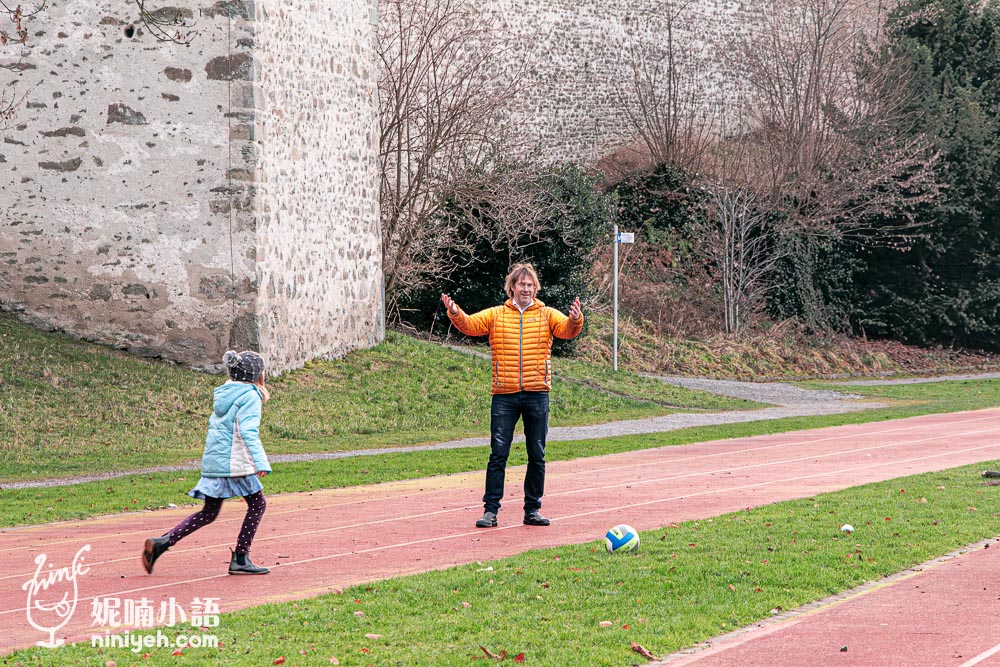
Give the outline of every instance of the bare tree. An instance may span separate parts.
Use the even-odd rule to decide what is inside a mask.
[[[146,0],[134,0],[139,11],[140,19],[152,35],[157,41],[170,42],[181,45],[189,45],[197,34],[189,20],[194,16],[192,12],[174,7],[167,7],[159,9],[148,9]],[[235,9],[231,10],[235,13]]]
[[[726,334],[739,334],[751,322],[774,286],[774,269],[787,255],[788,246],[783,235],[792,232],[781,223],[766,198],[759,197],[760,186],[757,180],[758,147],[754,143],[755,138],[747,134],[723,132],[721,138],[703,155],[702,170],[695,181],[707,195],[704,214],[696,229],[694,244],[695,252],[712,268],[722,292],[724,330]]]
[[[706,216],[694,242],[701,256],[717,275],[721,286],[726,332],[740,332],[773,286],[774,269],[788,254],[792,239],[847,239],[866,244],[906,246],[920,227],[915,215],[920,205],[938,196],[935,168],[938,157],[929,139],[914,131],[918,118],[909,89],[910,73],[884,48],[882,27],[887,3],[883,0],[763,0],[753,3],[753,29],[737,35],[718,52],[731,77],[713,85],[685,26],[695,8],[690,0],[669,0],[654,31],[644,24],[629,41],[617,95],[624,115],[652,161],[677,165],[692,175],[708,197]],[[647,36],[658,32],[660,41]]]
[[[757,145],[754,182],[770,205],[785,212],[801,233],[839,238],[851,238],[868,243],[904,243],[917,226],[912,214],[918,205],[937,196],[939,188],[935,174],[936,154],[929,139],[913,131],[916,117],[908,85],[910,75],[879,43],[884,3],[867,0],[759,0],[761,30],[734,43],[732,63],[745,77],[745,129]],[[901,222],[888,226],[871,226],[883,215]]]
[[[531,226],[539,196],[530,185],[532,178],[527,170],[498,158],[509,152],[511,135],[504,127],[504,107],[520,84],[523,65],[501,72],[498,63],[515,62],[496,29],[488,25],[467,0],[388,0],[378,35],[380,112],[381,218],[387,310],[394,319],[399,297],[447,276],[471,249],[471,238],[460,233],[456,211],[465,206],[490,206],[492,220],[499,220],[507,229],[491,230],[496,239],[517,239]],[[474,226],[484,217],[470,213],[464,220]],[[442,214],[445,206],[450,206],[449,215]]]
[[[0,36],[0,48],[17,48],[19,55],[16,62],[0,66],[0,68],[15,71],[20,69],[22,64],[24,49],[29,40],[28,22],[45,8],[46,0],[41,0],[39,4],[26,10],[22,5],[11,5],[5,0],[0,0]],[[0,92],[0,135],[8,130],[17,111],[26,98],[27,92],[17,95],[17,82],[13,81]]]
[[[753,36],[739,39],[731,50],[730,65],[742,74],[743,87],[729,90],[727,117],[710,150],[701,151],[698,181],[710,197],[706,219],[696,241],[699,251],[717,273],[722,295],[725,332],[740,333],[775,286],[775,268],[790,257],[794,241],[845,239],[869,245],[906,246],[920,226],[914,215],[919,205],[936,197],[939,189],[935,173],[937,155],[928,139],[913,131],[917,118],[908,91],[909,75],[879,43],[883,3],[860,0],[761,0],[758,6],[760,26]]]
[[[618,109],[654,164],[671,164],[689,171],[697,171],[702,155],[713,139],[713,127],[711,90],[705,86],[708,79],[705,59],[697,54],[691,39],[692,6],[695,0],[665,0],[657,16],[631,17],[628,22],[634,28],[626,37],[621,79],[613,83]]]
[[[773,285],[771,278],[774,267],[783,256],[780,244],[768,222],[768,212],[757,205],[755,193],[746,185],[730,186],[720,183],[708,188],[711,196],[709,221],[715,226],[714,232],[701,236],[701,242],[708,256],[713,259],[719,271],[722,290],[724,325],[726,334],[735,334],[742,331],[762,304],[767,293]]]

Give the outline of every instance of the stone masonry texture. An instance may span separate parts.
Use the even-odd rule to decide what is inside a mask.
[[[182,15],[198,32],[187,46],[156,40],[139,21],[135,3],[118,0],[53,0],[32,20],[28,47],[0,49],[0,83],[25,96],[12,124],[0,136],[0,307],[31,323],[148,356],[160,356],[197,368],[218,368],[225,349],[259,348],[273,373],[377,343],[384,336],[377,199],[376,86],[372,0],[180,2],[156,4],[157,16]]]
[[[719,91],[737,89],[725,65],[725,51],[734,39],[753,30],[755,13],[752,0],[476,0],[486,21],[507,55],[506,62],[498,64],[498,78],[516,77],[521,81],[518,93],[508,106],[509,126],[520,130],[528,150],[540,158],[593,164],[633,139],[619,99],[630,100],[629,75],[630,53],[649,55],[664,54],[667,37],[667,15],[673,16],[673,34],[679,71],[684,72],[683,88],[701,98],[705,113],[718,111],[707,107],[726,103]]]

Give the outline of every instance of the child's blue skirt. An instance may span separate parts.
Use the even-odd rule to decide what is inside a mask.
[[[187,494],[198,499],[204,499],[208,497],[225,499],[235,497],[244,497],[262,491],[263,487],[259,478],[256,474],[238,477],[221,477],[217,478],[201,477],[198,484]]]

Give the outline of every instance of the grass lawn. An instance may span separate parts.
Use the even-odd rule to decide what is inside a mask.
[[[91,474],[104,471],[178,464],[200,459],[214,389],[225,378],[191,371],[163,362],[138,359],[107,348],[36,331],[0,314],[0,475],[0,482]],[[311,363],[272,381],[273,399],[266,407],[261,436],[271,455],[402,446],[488,435],[490,366],[487,360],[390,332],[385,342],[373,349],[353,352],[339,360]],[[677,411],[751,409],[758,405],[680,388],[633,374],[615,374],[592,365],[556,359],[551,421],[552,426],[582,425],[667,414]]]
[[[815,417],[804,417],[685,429],[656,434],[575,441],[554,441],[547,444],[546,459],[551,462],[618,452],[804,429],[885,420],[919,415],[986,408],[1000,405],[1000,380],[984,380],[851,388],[855,392],[893,403],[893,407],[856,413]],[[44,488],[0,489],[0,527],[42,523],[126,511],[137,511],[193,502],[185,493],[197,482],[198,472],[194,470],[186,472],[158,473],[122,477],[104,481]],[[487,454],[484,447],[388,454],[340,459],[277,464],[265,484],[269,494],[361,485],[484,469]],[[514,445],[509,465],[526,463],[523,447]]]
[[[996,504],[998,489],[985,484],[978,471],[1000,463],[989,463],[897,479],[643,532],[639,554],[608,555],[601,542],[532,551],[510,558],[377,582],[293,603],[268,605],[223,615],[218,628],[211,628],[222,648],[187,648],[181,657],[171,655],[173,648],[148,648],[145,655],[125,649],[94,649],[88,643],[54,650],[32,649],[2,657],[2,664],[103,665],[110,660],[120,666],[160,664],[221,665],[275,664],[304,665],[335,664],[348,665],[478,665],[485,649],[512,662],[521,655],[526,666],[625,665],[646,662],[629,648],[635,641],[659,657],[771,615],[777,609],[788,610],[890,574],[1000,533]],[[857,530],[849,538],[837,530],[846,521]],[[172,636],[192,629],[177,627],[163,631]]]

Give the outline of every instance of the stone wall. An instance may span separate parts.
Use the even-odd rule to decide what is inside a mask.
[[[155,41],[136,21],[136,4],[123,0],[49,0],[43,13],[32,21],[29,47],[21,57],[10,46],[0,51],[0,87],[16,81],[27,103],[0,142],[0,306],[38,324],[147,355],[159,355],[197,367],[213,366],[228,347],[257,347],[281,370],[378,342],[384,335],[378,196],[377,63],[373,48],[377,0],[178,0],[198,32],[189,47]],[[507,48],[495,64],[497,81],[518,72],[523,84],[509,102],[507,124],[521,134],[526,150],[543,159],[594,163],[633,139],[617,96],[626,93],[630,49],[662,49],[668,13],[682,9],[673,24],[689,90],[705,95],[707,114],[729,105],[728,95],[739,89],[724,61],[732,37],[753,32],[758,21],[751,0],[472,0]]]
[[[337,355],[358,346],[371,346],[384,338],[381,256],[378,198],[377,74],[370,0],[340,0],[331,3],[312,0],[286,0],[258,4],[257,32],[260,100],[256,128],[258,135],[258,261],[261,342],[289,367],[319,356]]]
[[[674,37],[682,69],[691,76],[686,83],[712,107],[725,103],[725,96],[710,94],[733,88],[723,65],[725,47],[735,35],[753,30],[754,10],[751,0],[619,0],[612,2],[601,0],[475,0],[500,39],[507,40],[511,61],[505,69],[507,77],[516,68],[523,68],[522,90],[509,107],[511,127],[521,129],[531,150],[542,158],[593,163],[633,138],[616,96],[629,94],[627,78],[630,47],[648,53],[650,49],[662,49],[666,39],[666,14],[675,12]]]
[[[0,50],[0,85],[15,80],[26,101],[0,142],[0,306],[35,324],[146,355],[161,356],[197,367],[214,367],[227,347],[258,347],[278,371],[379,341],[383,335],[376,183],[375,86],[370,0],[339,0],[335,3],[237,0],[180,3],[179,9],[198,32],[188,46],[156,41],[138,22],[134,3],[117,0],[51,0],[33,21],[27,50]]]

